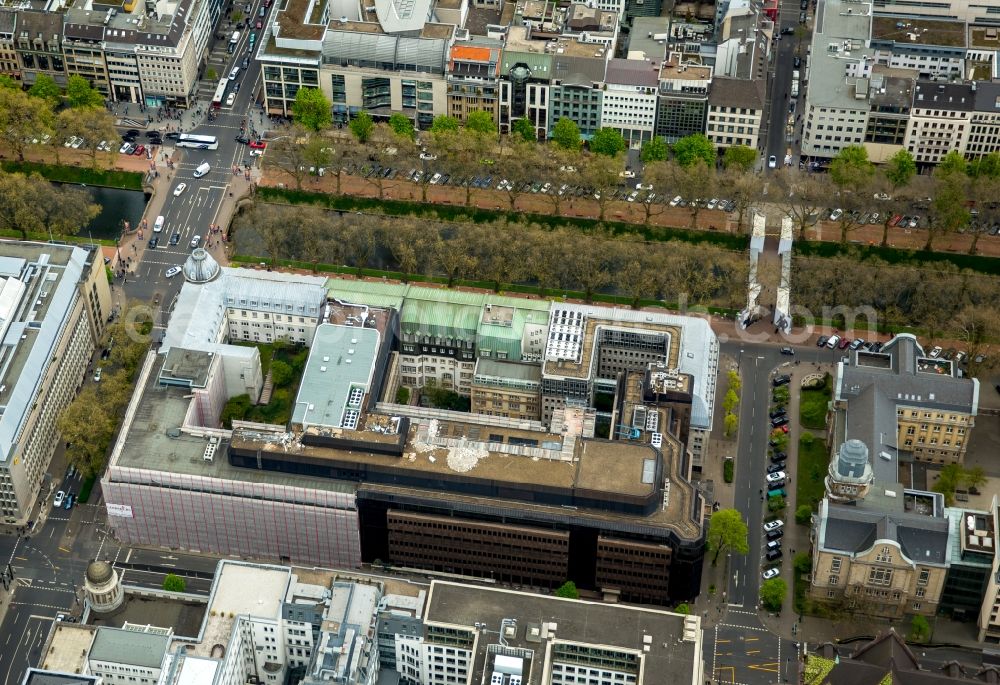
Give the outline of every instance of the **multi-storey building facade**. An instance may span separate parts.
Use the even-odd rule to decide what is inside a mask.
[[[57,13],[40,10],[21,10],[16,14],[15,47],[21,69],[22,82],[29,86],[36,81],[39,75],[46,75],[55,80],[57,84],[64,86],[66,82],[62,47],[63,35],[63,16]]]
[[[92,86],[108,99],[112,96],[104,50],[104,39],[105,27],[101,21],[107,14],[84,10],[75,10],[71,8],[66,14],[62,48],[64,55],[66,77],[76,75],[86,79]]]
[[[914,99],[909,119],[906,140],[907,148],[918,164],[936,164],[951,150],[965,151],[971,126],[975,92],[971,84],[953,83],[918,82],[914,89]]]
[[[21,242],[4,242],[0,245],[3,267],[0,271],[0,290],[3,304],[1,336],[7,351],[6,362],[0,370],[0,402],[5,407],[0,422],[0,508],[5,522],[21,525],[27,520],[45,481],[48,465],[59,438],[55,423],[63,409],[71,402],[85,377],[92,353],[103,336],[111,308],[111,297],[100,252],[94,249]]]
[[[110,685],[157,685],[165,668],[172,632],[171,628],[160,628],[152,626],[139,626],[126,624],[124,628],[101,627],[97,629],[87,657],[87,671]]]
[[[685,136],[704,132],[708,107],[708,96],[712,75],[712,68],[686,59],[681,53],[671,53],[663,63],[660,72],[655,133],[669,143],[673,143]]]
[[[21,68],[18,58],[15,41],[15,28],[17,12],[8,8],[0,8],[0,74],[8,76],[19,81],[21,77]]]
[[[708,98],[708,108],[705,129],[705,134],[720,150],[736,145],[741,145],[757,150],[760,141],[759,137],[765,101],[764,82],[758,79],[748,80],[718,77],[713,79]]]
[[[607,66],[601,115],[601,127],[612,128],[621,132],[629,148],[639,148],[653,137],[657,113],[659,76],[661,66],[660,62],[635,59],[610,59]]]
[[[472,413],[534,421],[540,421],[540,399],[541,377],[539,365],[480,358],[476,364],[471,391],[471,409]]]
[[[499,115],[499,80],[500,56],[502,43],[498,41],[475,40],[471,41],[456,42],[450,49],[448,72],[448,114],[460,121],[465,121],[468,114],[474,111],[486,111],[496,121]]]

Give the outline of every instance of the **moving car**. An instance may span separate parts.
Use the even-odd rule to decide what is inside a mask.
[[[190,242],[190,247],[195,248],[199,247],[201,240],[200,235],[194,235]]]
[[[65,498],[65,492],[61,490],[57,492],[53,501],[53,507],[58,508],[62,506],[64,502]]]
[[[179,196],[185,191],[186,187],[186,183],[180,183],[175,189],[173,193],[175,197]]]
[[[174,266],[167,269],[165,273],[166,278],[171,278],[176,275],[182,272],[181,266]]]
[[[789,356],[793,356],[795,354],[793,349],[787,346],[780,349],[780,353],[783,355]]]
[[[102,368],[98,367],[93,377],[94,382],[100,382],[102,375]]]
[[[204,176],[210,172],[211,168],[208,162],[204,162],[196,168],[193,173],[194,177],[199,178]]]
[[[74,495],[71,493],[66,495],[64,507],[67,510],[71,510],[74,502]]]
[[[228,77],[231,81],[236,79],[239,73],[241,68],[237,66],[232,69]]]
[[[772,155],[768,157],[768,167],[772,169],[776,168],[777,164],[776,156]]]
[[[149,239],[148,244],[148,249],[154,249],[158,246],[158,242],[159,238],[158,236],[154,236]]]
[[[249,142],[249,147],[252,149],[258,149],[262,150],[266,148],[266,143],[259,140]]]
[[[181,238],[180,232],[174,232],[170,237],[169,241],[169,245],[177,245]]]

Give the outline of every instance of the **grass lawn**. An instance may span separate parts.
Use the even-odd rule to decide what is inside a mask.
[[[807,503],[814,511],[824,494],[824,479],[829,463],[829,452],[823,440],[815,437],[810,432],[800,436],[798,451],[798,460],[796,494],[797,507]]]
[[[800,392],[800,422],[803,427],[816,430],[822,430],[826,428],[828,404],[832,395],[832,389],[831,376],[827,374],[822,388],[812,389],[803,388]]]

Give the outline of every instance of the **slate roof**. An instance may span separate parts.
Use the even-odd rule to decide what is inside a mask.
[[[718,77],[713,79],[710,89],[708,99],[709,105],[724,107],[746,107],[751,109],[762,110],[765,99],[765,85],[761,79],[740,79],[724,77]]]
[[[89,661],[100,661],[155,669],[160,668],[171,638],[170,635],[157,632],[145,632],[107,627],[100,627],[95,636],[89,655]]]
[[[976,93],[973,89],[971,84],[961,83],[945,83],[926,81],[918,81],[914,91],[913,107],[960,111],[972,111]]]
[[[604,82],[606,61],[602,58],[589,58],[560,55],[555,55],[553,62],[553,78],[561,81],[563,85],[571,85],[591,87],[596,83]]]
[[[855,554],[862,553],[869,549],[879,540],[896,541],[907,558],[915,563],[944,565],[947,560],[949,519],[906,512],[887,513],[850,506],[827,504],[826,517],[819,527],[818,541],[823,549],[840,551]]]

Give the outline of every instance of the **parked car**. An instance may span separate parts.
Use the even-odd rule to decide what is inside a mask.
[[[763,579],[766,580],[772,579],[780,575],[780,569],[777,567],[772,567],[763,571],[762,576]]]
[[[195,248],[199,247],[201,240],[200,235],[194,235],[191,240],[189,244],[191,248]]]
[[[159,238],[158,236],[152,236],[148,242],[147,249],[154,249],[158,246],[158,242]]]
[[[776,156],[772,155],[768,157],[768,167],[772,169],[776,168],[777,164]]]
[[[102,367],[98,367],[95,372],[94,376],[93,377],[94,382],[100,382],[102,377]]]
[[[766,470],[767,474],[782,472],[786,463],[782,461],[775,464],[769,465]]]
[[[836,221],[840,219],[843,215],[843,210],[839,208],[835,208],[837,209],[832,210],[829,216],[829,221]]]
[[[779,550],[781,549],[781,544],[780,540],[769,540],[766,544],[766,548],[768,551]]]
[[[53,502],[53,508],[59,508],[63,505],[65,498],[65,492],[61,490],[56,493]]]
[[[777,464],[780,463],[784,463],[788,455],[784,452],[777,452],[769,457],[770,461]]]
[[[774,530],[778,530],[783,528],[783,521],[779,519],[773,521],[767,522],[763,524],[763,528],[765,532],[769,532]]]
[[[789,421],[787,415],[783,415],[771,419],[771,424],[772,428],[778,428],[787,425]]]
[[[851,340],[847,337],[843,337],[839,342],[837,347],[842,350],[847,348],[851,344]]]
[[[787,414],[786,408],[780,407],[769,412],[769,418],[773,419]]]
[[[822,335],[818,338],[817,343],[816,342],[817,347],[824,347],[829,339],[829,336]]]
[[[939,346],[935,346],[930,350],[929,355],[930,358],[938,358],[942,352],[942,348]]]
[[[839,343],[841,339],[838,335],[832,335],[826,342],[826,347],[830,349],[836,348]]]
[[[782,550],[778,549],[776,550],[771,550],[767,552],[765,556],[768,561],[775,561],[783,557]]]
[[[778,387],[789,383],[791,379],[789,375],[780,375],[775,377],[772,383],[774,387]]]
[[[774,473],[770,473],[766,475],[766,481],[768,485],[777,484],[781,484],[785,482],[787,477],[785,471],[779,471]]]
[[[779,528],[774,530],[768,531],[765,533],[765,537],[769,540],[779,539],[783,537],[783,530]]]
[[[165,278],[171,278],[177,274],[181,273],[182,269],[180,266],[174,266],[167,269],[165,273]]]

